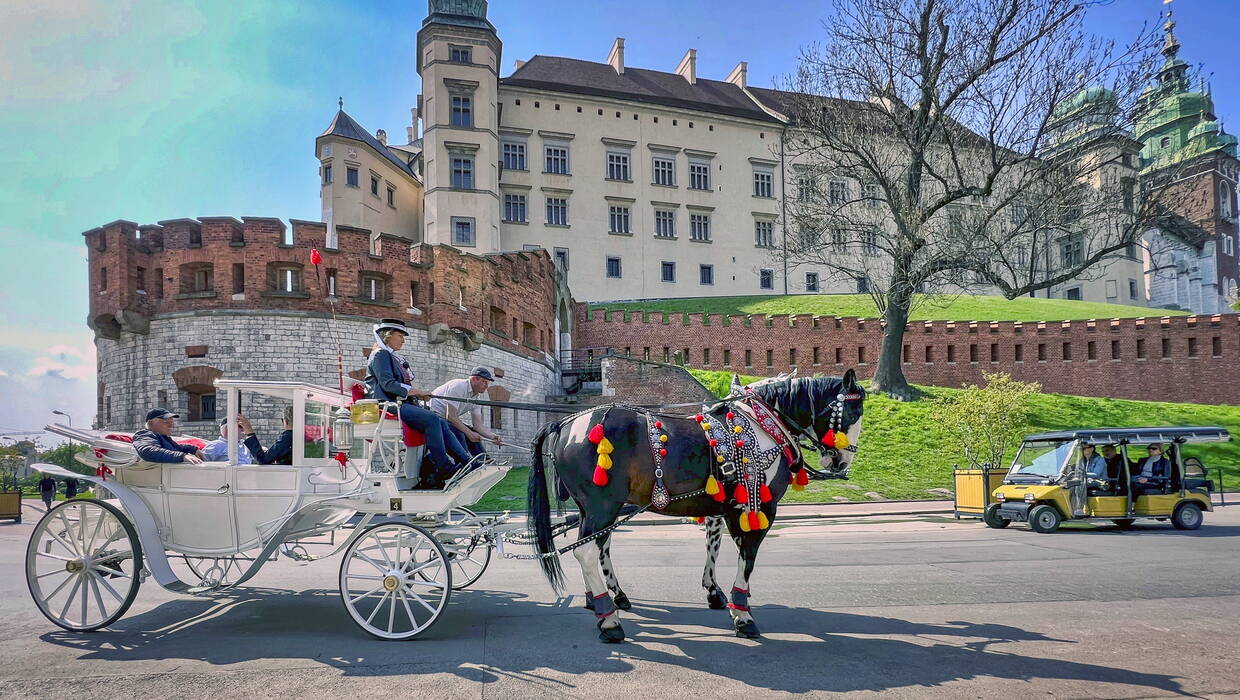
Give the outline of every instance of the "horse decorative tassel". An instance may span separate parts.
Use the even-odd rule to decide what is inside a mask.
[[[593,483],[597,486],[606,486],[609,480],[608,471],[614,466],[610,455],[614,449],[612,443],[605,437],[602,422],[591,428],[588,438],[591,442],[596,444],[596,466],[592,478]]]

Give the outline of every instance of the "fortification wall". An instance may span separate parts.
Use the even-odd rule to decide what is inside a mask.
[[[162,405],[182,415],[177,431],[212,438],[219,432],[215,421],[190,421],[192,394],[209,391],[215,378],[304,381],[334,388],[338,385],[337,342],[343,352],[345,373],[360,378],[373,341],[371,330],[373,319],[345,316],[333,320],[326,315],[274,310],[208,310],[159,314],[150,320],[148,332],[142,334],[124,333],[117,339],[97,338],[99,394],[97,427],[129,431],[139,428],[147,409]],[[418,388],[431,389],[447,379],[464,376],[476,365],[500,369],[503,375],[490,391],[498,399],[540,403],[555,388],[555,372],[550,365],[490,342],[469,353],[456,343],[428,343],[426,327],[414,324],[402,355],[410,362]],[[483,420],[503,433],[508,441],[524,446],[544,420],[540,414],[483,408]],[[241,411],[252,418],[265,445],[279,432],[281,406],[267,399],[244,397]],[[220,419],[227,414],[222,392],[215,413]],[[517,452],[513,455],[524,461],[529,454]]]
[[[1223,315],[1045,322],[912,322],[905,336],[902,356],[904,375],[913,383],[953,387],[982,382],[982,372],[1003,370],[1022,380],[1040,382],[1046,392],[1093,396],[1219,404],[1240,404],[1240,315]],[[820,373],[838,375],[851,366],[864,378],[873,376],[884,327],[880,320],[806,315],[761,316],[606,312],[578,306],[574,341],[576,348],[599,347],[655,361],[675,361],[678,352],[687,367],[770,376],[796,368],[803,374]]]

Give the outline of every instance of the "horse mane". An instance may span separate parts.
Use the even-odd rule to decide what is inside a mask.
[[[781,380],[769,380],[751,385],[752,391],[775,410],[786,415],[808,416],[811,423],[827,412],[832,401],[842,392],[843,379],[839,377],[821,376],[797,377]]]

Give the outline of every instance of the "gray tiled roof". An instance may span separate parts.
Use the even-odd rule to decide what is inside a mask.
[[[609,64],[566,58],[536,55],[500,83],[505,85],[629,100],[778,123],[777,119],[765,112],[737,86],[730,83],[699,78],[694,85],[678,74],[637,68],[625,68],[624,74],[617,74]]]
[[[359,141],[367,145],[402,171],[416,179],[417,176],[408,163],[400,159],[351,117],[341,110],[336,115],[333,121],[320,137],[332,135],[342,138]]]

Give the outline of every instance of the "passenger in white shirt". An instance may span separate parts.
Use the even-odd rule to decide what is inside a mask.
[[[483,426],[481,406],[437,398],[431,398],[430,409],[444,418],[448,423],[451,430],[463,441],[474,456],[485,454],[482,444],[484,439],[498,446],[504,445],[502,437]],[[431,391],[434,396],[468,399],[485,399],[486,390],[494,380],[494,375],[486,367],[474,367],[469,377],[450,380]],[[469,414],[472,425],[467,425],[463,419],[464,414]]]

